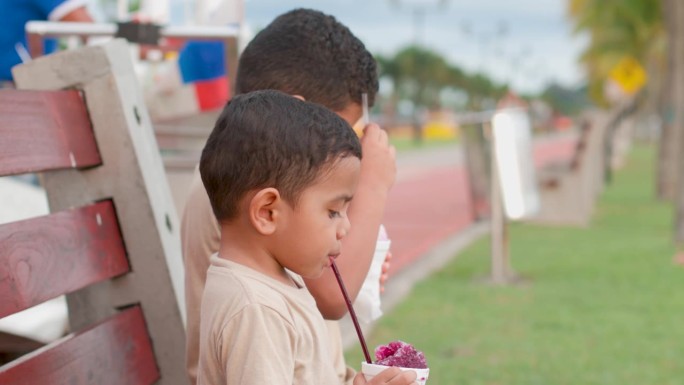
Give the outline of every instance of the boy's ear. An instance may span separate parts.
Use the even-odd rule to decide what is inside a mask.
[[[249,220],[258,232],[263,235],[269,235],[274,233],[276,229],[276,221],[279,215],[279,203],[282,201],[278,190],[274,188],[265,188],[259,191],[251,198],[249,205]]]

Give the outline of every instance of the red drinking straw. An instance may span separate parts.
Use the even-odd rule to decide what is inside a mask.
[[[372,363],[365,340],[363,335],[356,315],[342,279],[333,257],[330,257],[331,265],[340,288],[344,297],[347,307],[349,311],[358,336],[360,342],[362,347],[365,358],[368,364],[372,364]]]

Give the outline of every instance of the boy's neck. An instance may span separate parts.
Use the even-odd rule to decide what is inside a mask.
[[[263,243],[258,240],[259,236],[253,232],[245,231],[239,226],[233,226],[229,224],[221,224],[221,240],[218,255],[220,258],[234,262],[250,268],[289,286],[299,287],[281,264],[268,252]]]

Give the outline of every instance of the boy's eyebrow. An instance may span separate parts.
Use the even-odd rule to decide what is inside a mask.
[[[333,199],[332,201],[342,201],[345,203],[349,202],[353,199],[353,195],[345,194],[341,194]]]

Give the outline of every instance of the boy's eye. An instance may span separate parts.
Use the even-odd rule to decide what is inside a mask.
[[[332,218],[336,218],[341,216],[339,211],[329,210],[329,216],[332,220]]]

